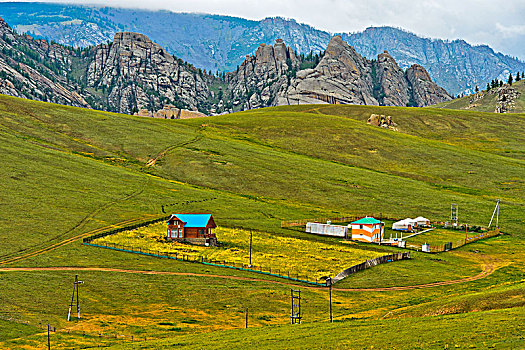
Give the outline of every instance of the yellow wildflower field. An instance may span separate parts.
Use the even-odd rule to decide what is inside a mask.
[[[285,236],[267,232],[253,231],[252,252],[252,264],[254,269],[285,275],[316,280],[323,276],[334,276],[341,271],[351,266],[386,254],[382,252],[361,249],[357,244],[341,244],[336,240],[332,242],[326,240],[322,241],[307,239],[301,237]],[[224,261],[226,265],[247,266],[249,262],[249,251],[250,231],[236,228],[217,227],[214,231],[217,236],[219,243],[219,247],[208,247],[185,243],[166,241],[166,224],[162,222],[98,239],[92,242],[96,244],[124,245],[128,249],[139,251],[149,250],[155,253],[166,253],[190,256],[190,260],[202,258],[210,260]]]

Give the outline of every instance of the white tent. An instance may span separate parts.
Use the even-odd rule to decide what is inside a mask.
[[[432,226],[431,225],[430,220],[421,216],[418,217],[413,220],[416,222],[417,222],[417,226],[426,227]]]
[[[417,228],[417,223],[414,219],[408,218],[407,219],[401,220],[397,222],[393,223],[392,228],[393,230],[404,231],[412,231],[416,226]]]

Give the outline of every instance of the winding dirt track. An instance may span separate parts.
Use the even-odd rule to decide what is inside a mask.
[[[136,274],[155,275],[167,275],[180,276],[201,277],[260,282],[312,289],[322,289],[327,287],[319,287],[300,285],[286,282],[244,277],[223,275],[161,271],[135,270],[113,268],[95,267],[14,267],[12,268],[0,268],[0,272],[18,272],[45,271],[89,271],[112,272]],[[474,276],[466,277],[461,279],[409,286],[398,286],[379,288],[341,288],[333,287],[333,290],[344,291],[385,291],[408,290],[435,287],[473,281],[486,277],[494,271],[494,264],[490,258],[485,256],[484,267],[482,272]]]
[[[15,256],[9,257],[4,260],[0,260],[0,265],[11,263],[33,257],[50,251],[56,249],[65,245],[81,239],[85,237],[111,229],[128,225],[139,222],[143,220],[150,219],[155,216],[146,216],[144,217],[136,218],[123,221],[119,223],[96,229],[88,232],[82,233],[53,244],[51,244],[42,248],[24,253],[18,252],[21,255],[16,256],[14,252],[13,254]]]

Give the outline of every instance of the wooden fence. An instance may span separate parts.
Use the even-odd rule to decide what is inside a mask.
[[[83,239],[83,243],[89,243],[94,240],[100,238],[104,237],[125,231],[127,231],[150,225],[162,221],[166,221],[172,216],[171,215],[167,216],[163,216],[158,218],[136,223],[130,225],[124,226],[99,233],[89,236]]]
[[[475,242],[482,239],[493,237],[500,235],[501,233],[498,228],[494,230],[486,232],[482,232],[472,237],[468,237],[458,240],[452,242],[448,242],[440,245],[428,245],[428,253],[434,253],[443,252],[455,249],[463,246],[467,244]],[[419,251],[423,251],[423,245],[420,244],[410,243],[407,240],[405,248]]]
[[[355,273],[384,263],[402,260],[409,259],[411,258],[411,252],[401,252],[403,253],[398,253],[387,255],[372,259],[356,265],[350,267],[344,270],[331,279],[332,285],[333,284]]]
[[[270,265],[249,265],[244,263],[222,260],[212,259],[198,255],[185,254],[174,252],[165,252],[157,250],[144,249],[141,247],[136,247],[127,245],[112,243],[99,243],[83,242],[83,245],[109,249],[119,251],[133,253],[160,258],[164,258],[186,262],[196,263],[245,271],[257,273],[304,283],[320,286],[326,285],[321,279],[309,276],[307,273],[299,273],[299,272],[274,268]]]

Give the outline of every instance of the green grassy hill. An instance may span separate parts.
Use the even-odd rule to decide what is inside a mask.
[[[511,85],[506,84],[502,87],[492,89],[488,91],[484,90],[478,93],[466,96],[449,101],[441,103],[435,106],[439,108],[454,109],[469,110],[485,112],[494,112],[503,106],[507,112],[518,113],[525,113],[525,80],[521,80]],[[509,91],[514,91],[518,94],[513,97]]]
[[[276,332],[276,339],[286,339],[295,329],[279,326],[288,323],[290,286],[275,278],[82,246],[78,239],[91,230],[132,219],[147,219],[168,212],[212,212],[218,225],[260,230],[274,236],[292,237],[302,245],[317,240],[333,246],[342,245],[337,239],[323,238],[280,227],[280,220],[375,213],[389,217],[426,216],[433,220],[447,220],[451,202],[460,205],[460,222],[486,226],[499,195],[502,199],[500,223],[506,235],[469,245],[456,251],[437,255],[415,254],[413,260],[378,266],[342,281],[333,295],[338,324],[324,324],[328,296],[326,290],[302,287],[305,300],[305,335],[319,331],[319,343],[325,345],[339,324],[342,332],[358,326],[366,339],[377,327],[390,328],[397,324],[423,330],[428,320],[445,329],[485,318],[509,327],[515,318],[523,318],[524,293],[523,282],[523,212],[525,204],[525,115],[486,113],[429,108],[398,108],[363,106],[293,106],[254,110],[230,115],[188,120],[162,120],[106,113],[0,96],[0,174],[2,178],[0,234],[0,329],[0,348],[42,347],[46,339],[36,326],[49,322],[61,330],[53,335],[54,347],[113,345],[130,346],[129,338],[170,338],[141,344],[151,348],[198,341],[205,348],[213,338],[196,335],[243,327],[245,307],[250,308],[250,341],[271,348],[280,343],[263,343],[264,334],[270,329]],[[65,322],[72,278],[76,272],[87,282],[82,287],[84,317],[79,322]],[[348,290],[406,286],[468,278],[484,271],[495,272],[462,283],[409,290]],[[390,115],[398,125],[398,132],[365,124],[371,113]],[[419,347],[453,345],[453,339],[437,334]],[[458,341],[478,346],[491,337],[460,334]],[[498,341],[514,346],[523,332],[500,333]],[[399,249],[356,244],[354,248],[388,253]],[[413,334],[407,332],[395,346],[409,348]],[[126,340],[93,336],[98,334],[125,334]],[[226,340],[239,337],[239,330],[223,334]],[[436,315],[465,313],[448,317],[442,325]],[[6,267],[21,267],[22,271],[1,270]],[[383,339],[369,344],[384,347]],[[228,348],[227,340],[214,345]],[[51,266],[52,270],[27,270]],[[306,347],[306,339],[296,347]],[[325,249],[317,254],[331,254]],[[479,325],[484,333],[488,326]]]

